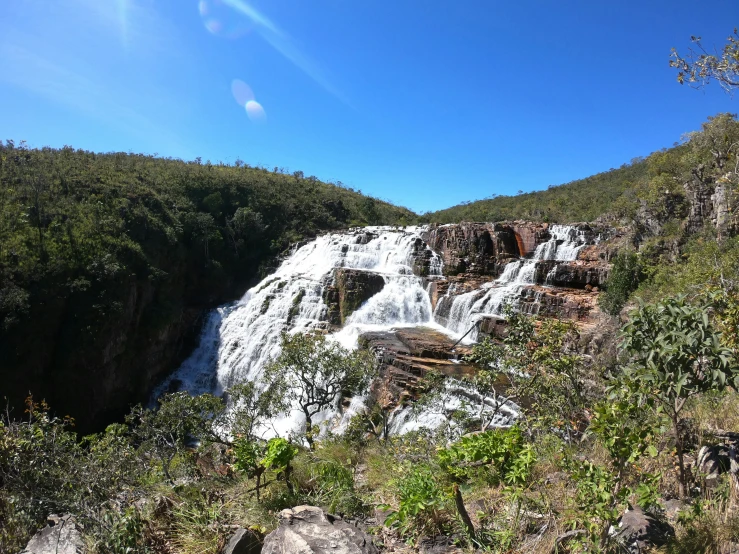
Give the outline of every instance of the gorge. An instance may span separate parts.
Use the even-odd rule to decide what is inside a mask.
[[[0,252],[0,371],[5,395],[15,400],[0,427],[0,441],[9,454],[0,457],[0,522],[0,550],[18,551],[49,514],[74,514],[96,541],[118,541],[121,528],[130,544],[155,544],[151,551],[220,552],[228,537],[256,529],[255,541],[277,525],[277,511],[308,504],[374,524],[385,539],[424,542],[421,534],[469,545],[481,537],[494,545],[501,529],[509,531],[525,553],[544,539],[551,546],[581,538],[561,532],[575,513],[580,530],[594,521],[591,543],[599,542],[645,498],[658,516],[706,474],[720,480],[737,430],[736,393],[723,389],[739,382],[735,353],[738,251],[735,200],[721,171],[665,174],[665,162],[678,169],[713,154],[693,142],[594,178],[517,199],[513,217],[498,217],[495,211],[511,205],[507,198],[460,206],[482,215],[463,219],[446,214],[417,215],[342,187],[261,169],[171,161],[124,155],[2,147],[9,198],[2,220],[6,239]],[[297,338],[350,348],[380,374],[367,386],[336,389],[329,409],[306,418],[278,407],[245,433],[224,434],[223,418],[252,417],[228,390],[242,383],[264,387],[267,362],[280,353],[284,331]],[[696,332],[710,337],[704,358],[718,365],[712,383],[702,373],[692,384],[711,394],[697,395],[670,427],[640,399],[658,402],[661,389],[641,385],[662,370],[641,362],[654,351],[692,349]],[[618,346],[618,337],[643,331],[660,335],[647,353]],[[606,499],[606,510],[588,503],[592,490],[610,491],[617,482],[624,494]],[[668,311],[684,315],[689,332],[660,338],[663,328],[681,324]],[[587,203],[607,190],[622,195],[606,210]],[[30,209],[34,182],[48,182],[50,187]],[[682,456],[677,446],[683,424],[692,421],[696,432],[682,437]],[[418,494],[423,494],[419,517],[405,516]],[[695,528],[672,520],[671,526],[688,538]],[[737,124],[723,117],[711,122],[711,128]],[[455,524],[465,507],[472,523]],[[525,523],[509,519],[516,505]],[[20,405],[30,389],[34,402]],[[39,178],[28,180],[31,163]],[[624,398],[611,401],[616,386]],[[332,433],[316,434],[313,423]],[[536,198],[536,214],[525,203]]]
[[[598,316],[595,304],[598,287],[607,279],[608,265],[602,242],[612,231],[585,225],[551,225],[517,221],[512,223],[435,225],[410,227],[370,227],[326,234],[306,244],[295,246],[274,273],[249,290],[239,301],[219,307],[208,315],[199,344],[189,358],[157,389],[154,396],[181,389],[195,395],[207,392],[219,395],[235,384],[250,381],[259,384],[265,364],[279,353],[281,332],[321,331],[351,350],[361,343],[373,350],[382,364],[381,377],[371,388],[382,389],[385,407],[402,408],[401,399],[413,396],[419,387],[419,380],[430,370],[449,375],[475,371],[458,360],[464,348],[451,350],[458,340],[467,345],[484,335],[501,333],[504,326],[503,311],[507,304],[528,314],[565,317],[584,325]],[[348,399],[320,417],[330,429],[343,428],[352,414],[362,408],[363,398]],[[303,424],[296,412],[273,424],[275,432],[285,434]],[[394,430],[402,433],[408,414],[398,409]],[[500,421],[510,423],[510,413]]]

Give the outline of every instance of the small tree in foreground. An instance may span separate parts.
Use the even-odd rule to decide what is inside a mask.
[[[342,396],[349,396],[361,392],[375,373],[376,359],[366,350],[349,351],[336,342],[328,340],[322,335],[300,334],[283,334],[280,355],[267,366],[265,374],[271,385],[285,391],[285,398],[295,403],[305,417],[305,432],[308,445],[313,448],[315,431],[312,419],[322,411],[336,405]]]
[[[672,422],[679,468],[680,494],[685,495],[687,477],[683,457],[683,439],[679,430],[682,411],[688,399],[704,392],[723,389],[729,386],[736,389],[739,384],[739,368],[731,350],[721,344],[720,335],[713,326],[707,309],[687,304],[684,297],[678,296],[653,305],[644,305],[631,315],[631,322],[624,327],[621,347],[630,358],[630,363],[623,369],[626,376],[633,385],[633,392],[641,401],[653,404],[666,413]]]
[[[486,338],[474,347],[468,361],[481,365],[482,369],[474,383],[477,390],[482,391],[486,381],[490,391],[487,396],[493,396],[495,386],[500,387],[506,399],[496,404],[501,407],[510,401],[520,402],[524,417],[522,424],[530,430],[535,427],[539,429],[559,428],[568,441],[578,435],[584,419],[582,381],[585,367],[583,358],[571,350],[568,345],[577,341],[577,330],[572,323],[549,318],[542,318],[539,325],[535,318],[507,308],[505,312],[507,323],[507,335],[500,344]],[[503,375],[507,383],[499,382],[499,375]]]
[[[268,424],[274,417],[286,409],[289,405],[285,398],[285,390],[279,383],[263,390],[253,381],[248,381],[231,387],[228,391],[230,409],[226,410],[214,421],[215,431],[220,435],[229,432],[232,436],[243,440],[254,441],[260,439]],[[219,441],[230,445],[230,441],[220,437]]]
[[[269,470],[283,470],[285,475],[285,483],[292,492],[289,476],[290,470],[290,463],[298,453],[298,449],[283,438],[276,437],[266,442],[250,441],[243,438],[237,439],[234,444],[235,467],[251,478],[255,479],[255,489],[257,500],[260,500],[260,490],[263,485],[262,476]]]
[[[151,451],[161,463],[164,475],[168,481],[173,482],[171,471],[171,464],[176,455],[184,450],[189,441],[213,438],[213,422],[225,411],[225,406],[221,399],[209,394],[193,397],[186,392],[178,392],[163,396],[158,400],[160,404],[159,409],[145,409],[140,406],[135,407],[126,418],[132,436],[142,449]]]

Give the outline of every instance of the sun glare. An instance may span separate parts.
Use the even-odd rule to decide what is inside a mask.
[[[249,32],[250,28],[249,22],[238,14],[230,7],[229,3],[223,0],[200,0],[198,6],[198,10],[205,28],[213,35],[223,38],[233,39],[238,38]]]
[[[258,101],[251,100],[246,103],[245,108],[247,115],[249,119],[255,122],[260,122],[266,120],[266,113],[264,109]]]
[[[129,11],[128,6],[129,0],[117,0],[117,9],[121,35],[121,39],[124,47],[127,48],[128,46],[128,13]]]

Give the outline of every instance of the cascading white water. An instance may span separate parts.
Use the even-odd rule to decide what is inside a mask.
[[[433,322],[431,302],[420,278],[412,274],[413,256],[423,228],[409,227],[405,229],[374,227],[325,235],[295,250],[274,273],[247,292],[241,300],[213,311],[204,326],[199,346],[180,368],[155,391],[155,397],[168,390],[181,389],[196,394],[207,392],[220,394],[234,384],[247,381],[258,382],[268,361],[279,354],[281,332],[298,332],[325,327],[328,308],[324,301],[325,288],[331,284],[335,268],[361,269],[381,274],[386,283],[383,289],[372,297],[350,317],[341,331],[331,336],[346,346],[354,349],[360,332],[412,325],[440,327]],[[285,433],[301,425],[301,416],[295,413],[274,425]],[[429,273],[441,276],[441,259],[434,253],[430,253]],[[331,412],[318,417],[316,421],[330,417]]]
[[[480,289],[455,296],[453,287],[438,301],[435,314],[448,311],[445,326],[456,333],[463,333],[472,328],[475,323],[484,316],[493,315],[502,315],[505,305],[511,303],[515,308],[524,288],[535,283],[537,264],[542,261],[576,261],[579,251],[588,243],[584,232],[573,226],[553,225],[549,228],[550,240],[538,245],[531,258],[521,259],[509,263],[499,278],[492,283],[483,285]],[[473,330],[466,340],[471,341],[477,339],[477,330]],[[541,296],[540,292],[535,299],[535,304]]]
[[[521,259],[508,264],[499,278],[470,293],[454,295],[454,284],[439,302],[437,310],[446,302],[451,302],[445,329],[435,322],[429,295],[420,278],[414,275],[412,267],[419,256],[427,259],[428,278],[441,278],[442,259],[421,242],[422,227],[395,228],[373,227],[325,235],[293,251],[273,274],[248,291],[241,300],[214,310],[205,322],[199,345],[182,366],[155,391],[155,397],[168,390],[186,390],[193,394],[208,392],[220,394],[235,384],[248,381],[259,383],[265,365],[279,353],[281,332],[302,332],[313,329],[327,328],[328,307],[324,301],[326,289],[334,281],[334,269],[341,268],[366,270],[381,275],[386,285],[349,317],[340,331],[330,334],[331,338],[350,348],[355,348],[360,334],[369,330],[388,330],[394,327],[424,325],[458,336],[483,315],[500,313],[505,303],[516,298],[524,287],[534,282],[537,262],[544,260],[574,260],[586,241],[584,234],[573,227],[553,225],[549,230],[552,239],[538,246],[530,259]],[[392,427],[393,431],[400,433],[422,425],[433,426],[441,422],[442,415],[430,413],[413,418],[409,408],[398,409]],[[314,420],[318,424],[330,420],[332,429],[340,431],[351,416],[363,409],[364,397],[354,397],[341,418],[337,407],[317,416]],[[303,426],[301,413],[294,411],[287,416],[271,423],[271,431],[284,435]],[[450,382],[449,387],[468,400],[451,400],[462,406],[471,401],[491,405],[495,400],[481,398],[474,400],[463,384]],[[502,410],[496,424],[507,425],[515,416],[515,406],[511,405]]]

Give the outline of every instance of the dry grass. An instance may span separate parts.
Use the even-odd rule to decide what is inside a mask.
[[[691,402],[686,415],[694,421],[695,426],[699,431],[699,441],[703,442],[707,433],[718,430],[739,432],[739,393],[727,389],[728,391],[705,394]]]
[[[704,515],[691,521],[688,525],[678,525],[676,531],[676,539],[662,551],[668,554],[727,554],[737,552],[739,548],[739,515],[736,511],[728,512],[718,508],[711,508],[706,511]]]

